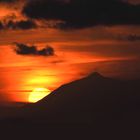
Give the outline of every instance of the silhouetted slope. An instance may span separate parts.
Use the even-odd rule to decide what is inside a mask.
[[[126,123],[130,123],[134,121],[138,121],[140,116],[140,87],[139,89],[140,81],[122,81],[104,77],[97,73],[93,73],[87,77],[70,83],[62,86],[54,91],[48,96],[36,103],[26,107],[21,110],[21,116],[26,119],[30,119],[33,121],[41,123],[61,123],[59,124],[66,123],[72,124],[79,123],[85,124],[108,123]]]

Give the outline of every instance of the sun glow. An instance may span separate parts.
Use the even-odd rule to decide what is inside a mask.
[[[51,91],[49,89],[45,88],[35,88],[30,94],[28,100],[29,102],[34,103],[40,100],[46,96],[50,94]]]

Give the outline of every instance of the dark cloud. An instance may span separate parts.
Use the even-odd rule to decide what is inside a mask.
[[[29,46],[25,44],[19,43],[14,43],[16,44],[16,48],[14,49],[17,54],[22,55],[28,55],[43,56],[53,56],[54,54],[54,50],[51,46],[47,46],[44,48],[40,50],[37,50],[37,46]]]
[[[0,22],[0,30],[7,29],[13,29],[14,30],[19,29],[26,30],[30,29],[37,28],[37,26],[35,22],[31,20],[26,20],[16,21],[10,20],[5,23],[4,22]]]
[[[15,21],[10,20],[10,22],[9,20],[6,26],[6,28],[15,29],[21,29],[25,30],[30,29],[38,27],[37,26],[34,21],[30,20],[24,20],[13,22]]]
[[[4,28],[2,22],[0,22],[0,30],[2,30]]]
[[[138,35],[132,34],[134,35],[130,35],[126,38],[130,41],[140,41],[140,36]]]
[[[118,36],[118,39],[120,40],[133,41],[131,42],[136,41],[140,41],[140,36],[135,34],[130,34],[132,35],[122,36],[123,35]]]
[[[106,25],[127,24],[140,24],[140,17],[139,19],[140,13],[140,5],[132,5],[129,3],[124,2],[120,0],[71,0],[63,2],[63,0],[30,0],[25,6],[23,9],[22,13],[26,15],[27,17],[37,19],[56,20],[60,20],[64,22],[64,23],[59,24],[58,28],[83,28],[98,25]]]
[[[18,1],[16,0],[0,0],[0,2],[7,3],[12,3]]]

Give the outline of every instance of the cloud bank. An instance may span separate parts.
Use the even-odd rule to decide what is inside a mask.
[[[13,22],[15,21],[10,20],[10,22],[9,20],[6,26],[6,28],[15,29],[24,29],[22,30],[30,29],[38,27],[37,26],[34,21],[30,20],[24,20]]]
[[[140,13],[140,5],[133,5],[129,3],[125,2],[121,0],[92,0],[63,0],[29,0],[23,8],[22,13],[28,17],[28,18],[35,19],[56,20],[61,21],[63,22],[59,23],[57,27],[62,28],[84,28],[99,25],[125,25],[123,24],[132,25],[139,25],[140,23],[140,17],[139,19]]]
[[[16,21],[10,20],[5,23],[1,21],[0,22],[0,30],[7,29],[14,29],[12,30],[18,29],[25,30],[37,28],[37,27],[36,23],[32,20],[24,20]]]

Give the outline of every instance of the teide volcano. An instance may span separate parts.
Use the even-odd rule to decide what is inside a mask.
[[[140,82],[139,80],[135,81],[125,81],[117,80],[105,77],[104,77],[98,73],[94,73],[84,78],[70,83],[62,86],[54,91],[48,96],[36,103],[31,105],[27,106],[20,110],[21,117],[28,120],[31,120],[32,122],[54,124],[87,124],[94,125],[97,123],[105,123],[109,124],[116,123],[131,123],[139,120],[140,114],[140,87],[139,89]]]

